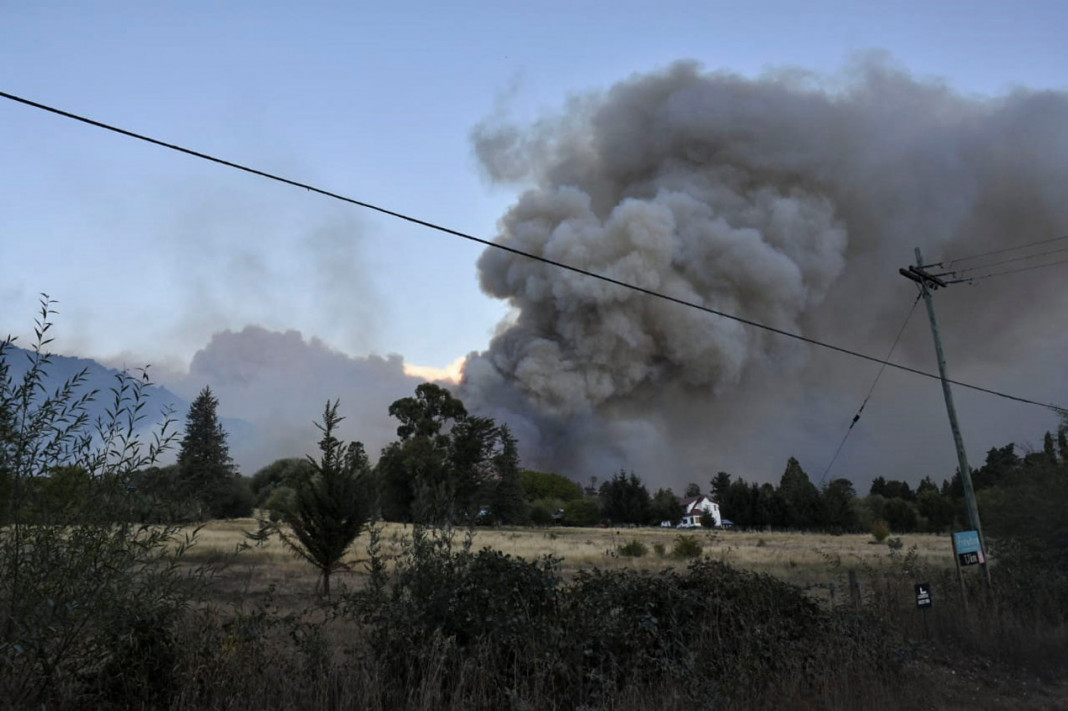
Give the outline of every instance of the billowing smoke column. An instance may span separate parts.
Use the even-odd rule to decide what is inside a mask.
[[[472,136],[481,164],[492,179],[528,188],[500,222],[499,243],[776,327],[873,351],[884,350],[913,296],[913,288],[895,273],[912,259],[912,245],[923,244],[931,255],[968,254],[1068,233],[1068,101],[1063,94],[1017,92],[1000,100],[963,99],[940,85],[918,82],[881,62],[868,62],[834,82],[797,73],[755,80],[704,72],[689,62],[625,81],[602,95],[574,99],[563,113],[523,129],[495,119],[478,127]],[[510,303],[514,311],[485,352],[472,355],[467,364],[462,396],[471,406],[513,422],[530,462],[602,475],[615,466],[697,469],[702,477],[747,432],[812,406],[811,392],[833,393],[842,374],[855,367],[778,336],[490,248],[478,262],[483,290]],[[1010,300],[996,282],[966,304],[943,304],[956,333],[969,333],[965,322],[1007,315],[1028,299],[1044,298],[1063,316],[1066,304],[1057,274],[1015,285]],[[1027,318],[1017,315],[966,357],[975,362],[1006,357],[997,344],[1013,343],[1027,328]],[[902,357],[928,358],[929,343],[915,329]],[[950,336],[948,346],[962,357],[967,347]],[[785,448],[796,444],[797,434],[777,437]],[[856,379],[847,394],[857,397]]]

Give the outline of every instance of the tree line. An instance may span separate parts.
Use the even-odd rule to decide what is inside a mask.
[[[347,457],[346,472],[361,483],[346,490],[358,494],[363,517],[397,522],[524,525],[676,525],[682,516],[679,495],[669,487],[650,491],[637,473],[620,471],[601,483],[593,476],[586,487],[561,474],[522,469],[516,441],[508,427],[489,418],[469,414],[461,400],[441,386],[426,382],[388,408],[397,425],[397,439],[383,449],[377,464],[372,466],[361,442],[344,444],[345,455],[323,449],[324,461],[308,457],[278,459],[247,478],[239,475],[227,449],[227,436],[216,414],[218,399],[205,387],[188,410],[175,464],[136,471],[128,484],[140,500],[144,517],[173,522],[250,516],[259,508],[274,522],[293,519],[289,514],[307,504],[300,496],[335,455]],[[965,526],[966,518],[959,472],[938,484],[928,475],[914,488],[906,481],[876,478],[865,495],[843,476],[817,487],[795,458],[790,458],[777,484],[752,482],[720,470],[707,483],[708,496],[719,504],[723,518],[737,528],[818,531],[837,533],[866,532],[882,528],[895,533],[940,532]],[[1008,493],[1046,470],[1061,471],[1068,460],[1067,425],[1046,433],[1041,451],[1018,454],[1014,443],[990,449],[983,464],[971,476],[983,510],[1013,497]],[[34,481],[41,510],[75,505],[87,483],[84,469],[65,465]],[[339,403],[328,404],[319,427],[336,439]],[[693,498],[706,490],[691,482],[681,494]]]
[[[226,448],[226,436],[214,413],[218,402],[206,387],[191,406],[177,461],[173,467],[146,471],[132,481],[146,495],[154,495],[190,517],[249,515],[255,507],[268,513],[261,534],[276,533],[293,551],[321,569],[324,592],[329,594],[330,574],[339,567],[348,547],[371,519],[438,525],[638,525],[677,524],[683,513],[680,498],[668,487],[651,494],[638,474],[621,470],[599,485],[595,476],[585,488],[561,474],[520,469],[517,444],[508,427],[490,418],[470,415],[459,398],[441,386],[424,382],[409,396],[393,402],[388,411],[397,422],[397,439],[385,447],[376,466],[371,465],[361,442],[343,443],[335,434],[341,419],[338,402],[327,403],[320,424],[320,457],[279,459],[247,479],[238,476]],[[872,532],[879,541],[891,533],[934,532],[968,528],[959,471],[938,485],[927,475],[914,490],[907,481],[875,478],[866,496],[859,496],[850,479],[839,477],[818,488],[796,459],[791,456],[777,484],[750,482],[722,471],[711,478],[707,487],[728,525],[745,528],[847,533]],[[1064,491],[1068,476],[1068,418],[1055,433],[1045,433],[1042,450],[1019,456],[1013,444],[991,449],[972,477],[982,508],[992,515],[990,531],[1037,542],[1036,551],[1063,550],[1068,539],[1068,526],[1054,523],[1064,518],[1051,510],[1036,527],[1022,511],[1046,511],[1050,500],[1067,503]],[[695,498],[703,494],[700,484],[689,483],[682,495]],[[70,479],[69,472],[56,472],[55,486]],[[715,525],[711,517],[703,518],[702,525]]]

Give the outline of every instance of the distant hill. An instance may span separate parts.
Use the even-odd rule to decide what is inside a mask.
[[[85,370],[85,377],[78,390],[79,394],[95,390],[97,394],[87,410],[91,422],[107,418],[106,412],[113,402],[112,389],[118,385],[119,370],[105,367],[96,360],[51,354],[44,386],[50,394],[79,373]],[[144,389],[144,417],[138,430],[140,434],[145,435],[162,422],[165,411],[170,411],[175,422],[176,431],[181,434],[190,403],[162,386],[150,385]],[[220,412],[220,421],[227,433],[229,445],[233,449],[251,436],[253,428],[248,422],[239,419],[222,417]],[[12,346],[6,355],[13,381],[21,378],[29,368],[32,352]],[[176,454],[176,449],[163,459],[171,461]]]

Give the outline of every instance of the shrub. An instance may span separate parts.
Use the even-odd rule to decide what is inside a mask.
[[[666,549],[663,543],[658,542],[653,544],[653,549],[657,556],[662,557],[666,556]]]
[[[201,507],[199,502],[183,490],[177,464],[164,467],[152,466],[132,474],[130,481],[139,509],[137,520],[146,522],[167,523],[190,523],[197,520]]]
[[[889,526],[885,520],[879,520],[872,523],[871,533],[876,543],[883,543],[889,535],[891,531]]]
[[[282,486],[294,491],[298,482],[314,473],[311,463],[307,458],[284,458],[276,460],[257,471],[250,479],[249,486],[256,498],[256,507],[261,508],[267,508],[266,503],[273,491]]]
[[[890,538],[886,541],[889,548],[894,551],[898,551],[902,549],[904,544],[900,537],[896,537],[894,538]]]
[[[675,542],[672,548],[671,554],[673,558],[681,559],[699,558],[703,552],[703,548],[699,540],[693,536],[679,534],[675,538]]]
[[[883,516],[889,527],[895,531],[905,533],[914,531],[918,525],[918,521],[915,507],[912,503],[900,498],[891,498],[886,501],[883,511]]]
[[[523,490],[528,499],[533,502],[539,500],[556,500],[564,502],[583,498],[584,493],[582,487],[565,476],[549,472],[539,472],[525,469],[520,472]]]
[[[565,525],[572,526],[596,526],[600,521],[600,510],[596,502],[588,499],[578,499],[566,503],[564,507],[563,521]]]
[[[383,660],[383,684],[401,696],[384,700],[385,707],[402,707],[407,689],[427,684],[446,686],[439,693],[449,694],[448,683],[471,657],[480,657],[478,672],[489,685],[507,686],[507,678],[521,664],[532,664],[551,652],[551,642],[557,635],[557,561],[549,558],[531,562],[487,548],[472,554],[469,537],[460,548],[454,545],[454,532],[448,528],[431,531],[418,525],[404,545],[404,553],[389,576],[380,549],[369,549],[373,574],[370,586],[347,597],[346,606],[368,626],[368,641],[373,657]]]
[[[834,658],[836,676],[845,664],[861,664],[865,674],[878,673],[865,665],[872,655],[852,648],[862,644],[876,650],[882,645],[852,628],[843,631],[800,590],[767,576],[740,571],[718,562],[696,560],[684,574],[669,570],[658,573],[631,570],[581,570],[570,584],[561,583],[554,560],[529,561],[492,550],[470,552],[470,539],[456,547],[451,532],[416,528],[392,574],[382,565],[366,590],[348,595],[347,611],[363,623],[369,645],[348,658],[373,661],[374,682],[380,696],[362,701],[368,707],[411,707],[413,694],[426,701],[420,707],[449,708],[532,708],[619,707],[667,686],[678,689],[678,700],[716,707],[753,706],[754,694],[775,695],[767,687],[784,679],[804,689],[826,656]],[[700,544],[694,537],[678,536],[685,548]],[[700,686],[681,683],[694,678],[704,679]]]
[[[314,615],[280,615],[268,608],[195,618],[201,628],[175,643],[182,695],[171,711],[205,708],[507,708],[518,709],[757,708],[850,708],[871,706],[871,692],[901,668],[884,662],[891,640],[861,612],[833,615],[790,584],[713,561],[693,561],[686,571],[583,570],[568,584],[559,580],[553,560],[528,561],[490,550],[471,552],[469,538],[457,546],[450,531],[417,528],[403,545],[396,569],[389,570],[371,529],[371,580],[366,589],[345,595]]]
[[[644,557],[648,552],[648,547],[643,543],[635,539],[618,547],[617,551],[619,555],[627,557]]]
[[[250,488],[248,479],[239,475],[233,475],[219,482],[213,495],[211,510],[213,517],[226,519],[241,518],[251,516],[254,510],[255,497]]]
[[[627,570],[603,571],[595,569],[579,573],[563,598],[561,614],[569,637],[560,652],[571,671],[570,685],[589,703],[599,707],[604,695],[625,683],[644,684],[660,680],[670,680],[692,666],[695,651],[690,649],[692,640],[684,631],[688,623],[698,620],[702,601],[680,586],[678,574],[668,571],[651,574]]]
[[[292,510],[296,500],[296,491],[290,487],[282,485],[272,489],[264,502],[263,507],[268,513],[268,517],[269,521],[276,523],[282,520],[287,513]]]
[[[532,503],[529,516],[531,523],[538,526],[544,526],[554,524],[554,513],[558,510],[563,507],[563,504],[552,500],[540,499]]]
[[[98,393],[86,390],[87,372],[83,370],[51,391],[49,380],[50,355],[46,351],[53,302],[44,296],[36,326],[37,338],[18,376],[12,368],[13,340],[0,341],[0,471],[11,486],[6,508],[8,522],[0,531],[0,699],[10,708],[57,707],[56,697],[73,700],[68,706],[88,708],[112,704],[123,707],[167,706],[173,692],[174,628],[185,607],[197,596],[193,585],[202,571],[183,572],[178,563],[192,541],[175,528],[138,523],[156,518],[135,486],[135,473],[150,466],[172,440],[170,418],[165,414],[150,446],[142,448],[138,433],[144,418],[148,374],[116,373],[105,418],[90,424],[88,410]],[[78,489],[76,506],[63,494]],[[35,496],[40,491],[50,492],[50,497]]]

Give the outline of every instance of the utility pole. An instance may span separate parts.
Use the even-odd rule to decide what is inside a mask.
[[[988,584],[990,583],[989,570],[986,564],[985,545],[969,466],[960,431],[951,389],[947,377],[946,364],[931,293],[935,289],[947,286],[947,282],[936,275],[927,272],[923,263],[921,251],[918,246],[915,250],[916,265],[905,269],[900,269],[899,273],[919,284],[925,302],[933,337],[936,355],[943,392],[957,454],[969,522],[972,528],[978,532],[980,545],[983,551],[983,561],[982,565]]]

